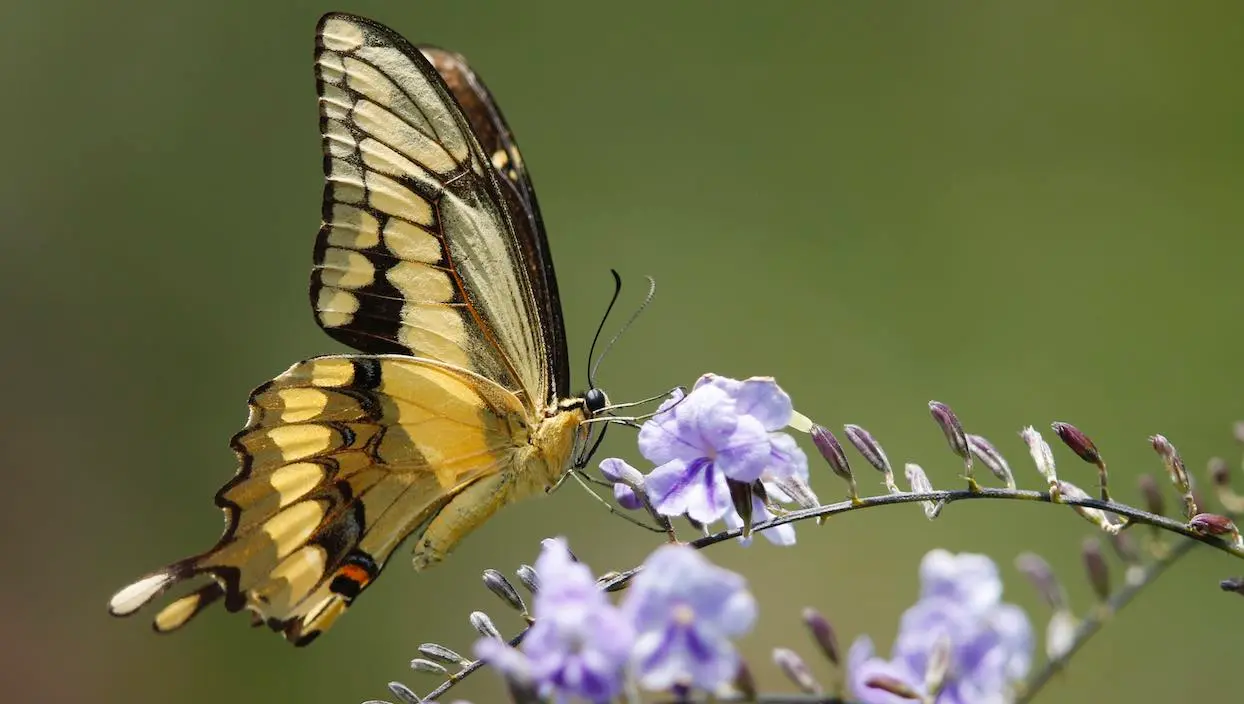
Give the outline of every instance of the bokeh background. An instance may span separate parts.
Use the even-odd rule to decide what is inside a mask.
[[[994,438],[1028,487],[1039,485],[1015,432],[1023,425],[1068,420],[1089,431],[1106,454],[1120,498],[1136,501],[1135,477],[1161,469],[1144,438],[1164,432],[1198,472],[1211,454],[1238,455],[1230,424],[1244,414],[1240,364],[1244,211],[1244,6],[1234,2],[860,3],[546,3],[101,2],[6,3],[0,11],[5,158],[0,174],[0,308],[4,494],[3,688],[9,701],[354,702],[387,695],[384,682],[401,678],[424,692],[436,683],[406,669],[420,642],[438,641],[469,652],[468,612],[487,608],[508,631],[517,623],[478,582],[480,570],[534,560],[541,537],[566,534],[578,555],[600,571],[637,564],[655,539],[608,515],[575,488],[504,511],[435,571],[415,577],[400,550],[384,579],[315,647],[297,651],[238,616],[210,612],[174,638],[153,636],[143,616],[122,622],[104,613],[109,594],[146,570],[213,543],[221,525],[210,495],[234,470],[226,440],[243,423],[247,392],[300,358],[343,350],[313,324],[305,293],[322,183],[311,61],[313,27],[321,12],[336,8],[376,17],[411,38],[464,52],[499,98],[534,175],[557,264],[579,385],[589,340],[610,292],[609,267],[627,276],[626,308],[640,300],[644,273],[657,277],[658,298],[605,362],[600,378],[616,400],[642,398],[706,372],[776,375],[803,412],[830,426],[855,421],[873,430],[895,461],[920,460],[939,485],[958,484],[956,464],[924,407],[931,397],[951,403],[971,430]],[[1091,604],[1078,553],[1089,526],[1068,511],[1042,505],[976,502],[954,505],[930,525],[916,506],[865,511],[801,530],[798,548],[718,546],[711,557],[746,573],[762,604],[761,626],[742,643],[763,684],[787,688],[768,658],[774,645],[812,651],[797,623],[800,607],[814,604],[832,617],[844,641],[868,632],[887,650],[901,611],[915,599],[917,560],[932,547],[986,552],[1002,564],[1009,598],[1028,608],[1040,631],[1048,615],[1011,565],[1017,552],[1036,549],[1055,564],[1080,610]],[[1215,586],[1244,565],[1200,549],[1117,619],[1040,698],[1041,702],[1229,701],[1237,691],[1244,603]],[[497,682],[485,674],[458,690],[478,702],[497,701]],[[603,451],[637,460],[631,433],[615,430]],[[1094,473],[1060,450],[1063,475],[1091,487]],[[843,491],[817,462],[814,482],[824,499]]]

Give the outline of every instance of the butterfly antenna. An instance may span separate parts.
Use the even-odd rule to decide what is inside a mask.
[[[588,360],[589,370],[589,386],[596,389],[595,373],[598,365],[593,364],[594,352],[597,343],[610,314],[620,295],[622,284],[620,276],[616,270],[610,270],[615,282],[615,291],[599,324],[590,347]]]
[[[592,364],[589,374],[589,381],[593,387],[596,387],[595,379],[597,371],[601,363],[614,345],[652,301],[655,295],[655,280],[650,276],[646,276],[649,283],[649,289],[645,299],[608,343]],[[618,282],[618,289],[620,292],[620,280],[615,270],[614,275]]]

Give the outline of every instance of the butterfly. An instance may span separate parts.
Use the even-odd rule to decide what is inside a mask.
[[[214,497],[226,516],[226,530],[213,548],[148,574],[112,596],[110,613],[126,617],[179,583],[206,578],[200,587],[164,606],[154,618],[155,631],[175,631],[217,600],[229,611],[245,610],[296,645],[305,646],[326,630],[378,575],[399,543],[413,537],[416,571],[440,562],[460,540],[506,505],[554,486],[570,467],[584,467],[596,426],[587,422],[605,411],[609,401],[599,388],[571,397],[566,342],[554,270],[535,195],[514,138],[486,87],[461,56],[440,49],[414,46],[391,29],[362,17],[330,12],[317,26],[315,64],[326,179],[321,227],[316,241],[309,297],[318,323],[329,335],[362,353],[322,356],[299,362],[250,394],[248,424],[230,441],[241,467]]]

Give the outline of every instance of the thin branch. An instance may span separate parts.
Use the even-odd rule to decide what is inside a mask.
[[[1224,539],[1200,533],[1182,522],[1116,502],[1104,502],[1098,499],[1077,499],[1060,495],[1056,500],[1047,492],[993,488],[983,488],[978,491],[966,490],[942,490],[927,492],[911,492],[878,495],[853,501],[849,500],[791,512],[754,526],[753,531],[759,531],[794,522],[835,515],[877,506],[928,501],[950,504],[959,501],[982,499],[994,499],[1028,501],[1098,509],[1128,518],[1132,524],[1143,524],[1186,537],[1197,543],[1201,543],[1244,559],[1244,550]],[[693,547],[699,549],[739,537],[743,529],[732,529],[702,537],[689,543]],[[642,568],[638,567],[619,573],[601,586],[608,590],[615,589],[630,581]]]
[[[1069,648],[1057,657],[1047,661],[1037,673],[1026,683],[1013,704],[1027,704],[1057,673],[1062,671],[1070,660],[1085,643],[1104,627],[1113,615],[1125,607],[1145,588],[1176,562],[1188,554],[1197,543],[1186,539],[1142,568],[1139,578],[1131,581],[1111,595],[1107,602],[1091,610],[1077,626]]]

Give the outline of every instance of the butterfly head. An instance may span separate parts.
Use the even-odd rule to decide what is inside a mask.
[[[608,398],[604,391],[598,388],[592,388],[586,392],[583,398],[584,402],[584,407],[590,417],[593,417],[606,408],[609,404]]]
[[[581,414],[582,421],[579,426],[579,431],[575,444],[576,449],[572,455],[572,467],[579,470],[586,466],[601,443],[608,425],[607,414],[611,407],[608,397],[603,390],[593,387],[579,398],[565,400],[562,404],[573,403],[575,411]]]

